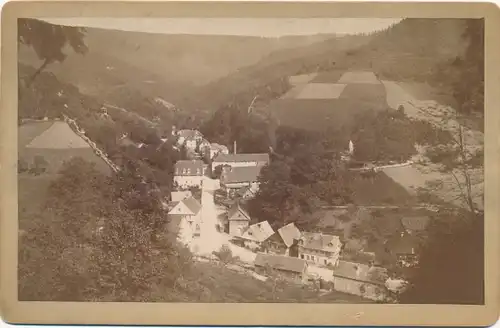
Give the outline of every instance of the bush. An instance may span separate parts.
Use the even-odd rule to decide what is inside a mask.
[[[48,168],[49,164],[43,156],[39,155],[38,155],[34,157],[34,159],[32,167],[30,169],[30,173],[34,174],[35,175],[39,175],[46,172]]]
[[[235,259],[229,246],[227,245],[222,245],[222,247],[218,250],[220,251],[214,251],[213,254],[217,256],[221,262],[225,264],[226,265],[234,261]]]
[[[30,171],[29,170],[29,163],[26,161],[22,159],[19,159],[18,162],[18,173],[22,173]]]

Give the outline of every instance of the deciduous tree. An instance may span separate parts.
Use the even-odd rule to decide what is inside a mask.
[[[85,54],[88,50],[84,40],[85,32],[85,28],[55,25],[41,20],[28,18],[20,18],[18,21],[18,42],[24,44],[33,48],[39,59],[43,61],[42,65],[39,67],[27,82],[26,87],[29,87],[36,77],[51,63],[64,61],[66,57],[64,50],[65,46],[70,46],[77,54]]]

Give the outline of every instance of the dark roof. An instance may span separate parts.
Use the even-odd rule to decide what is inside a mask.
[[[191,197],[187,198],[182,201],[193,213],[197,214],[201,209],[201,205],[194,197]]]
[[[231,207],[228,212],[228,219],[231,220],[241,220],[250,221],[250,215],[242,208],[238,202],[235,202]],[[239,213],[240,213],[242,217],[238,218],[234,217]]]
[[[302,235],[301,240],[303,240],[302,246],[305,248],[319,250],[330,251],[334,251],[342,244],[338,236],[323,234],[319,233],[303,232]]]
[[[175,175],[182,176],[202,176],[204,171],[204,168],[203,161],[199,160],[180,160],[175,163]]]
[[[221,177],[221,183],[228,183],[257,182],[262,168],[262,166],[252,166],[250,167],[239,167],[231,168],[224,172]]]
[[[291,223],[278,229],[278,232],[287,247],[289,247],[293,245],[295,240],[296,240],[300,239],[301,235],[301,234],[300,230],[296,227],[294,223]]]
[[[424,231],[429,223],[430,219],[428,216],[418,216],[414,217],[402,217],[401,221],[403,225],[406,230],[415,231]]]
[[[227,154],[219,153],[212,162],[251,162],[255,161],[260,162],[269,162],[269,154],[265,153],[249,154]]]
[[[270,254],[258,253],[255,259],[254,265],[262,267],[270,267],[274,269],[293,272],[302,273],[307,266],[307,261],[294,257],[285,256],[277,255]]]
[[[333,276],[341,277],[364,282],[376,284],[384,284],[387,277],[387,270],[384,268],[374,266],[370,266],[365,264],[345,261],[339,261],[338,265],[333,269]]]

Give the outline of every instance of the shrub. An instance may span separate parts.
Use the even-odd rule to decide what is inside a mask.
[[[218,250],[220,251],[214,251],[213,254],[217,256],[221,262],[227,265],[235,260],[235,256],[234,258],[232,252],[228,245],[222,245],[222,247]]]
[[[22,173],[30,171],[29,170],[29,163],[26,161],[22,159],[19,159],[18,162],[18,173]]]
[[[39,175],[46,172],[48,168],[49,164],[43,156],[39,155],[38,155],[34,157],[34,159],[32,167],[30,169],[30,173],[34,174],[35,175]]]

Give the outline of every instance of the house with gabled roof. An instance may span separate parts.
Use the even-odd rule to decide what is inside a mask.
[[[180,201],[172,202],[168,213],[169,219],[168,232],[175,235],[178,239],[180,241],[187,244],[194,238],[200,237],[201,231],[201,204],[195,198],[191,196]]]
[[[296,227],[294,223],[292,222],[278,229],[276,233],[274,234],[263,243],[263,247],[267,252],[277,254],[282,254],[294,257],[298,257],[298,242],[301,236],[300,230]]]
[[[174,172],[174,185],[181,189],[186,189],[192,187],[196,187],[201,188],[205,173],[206,169],[202,160],[180,160],[176,162]]]
[[[197,149],[198,143],[202,141],[203,137],[202,133],[197,130],[187,129],[183,129],[174,132],[177,137],[177,144],[179,147],[183,146],[186,150],[190,151],[194,151]]]
[[[203,138],[201,140],[197,141],[196,151],[200,154],[203,155],[205,155],[207,151],[207,149],[210,149],[210,143],[207,139]]]
[[[308,266],[307,262],[301,259],[297,258],[280,255],[262,253],[258,253],[255,259],[254,264],[257,272],[264,275],[271,275],[277,274],[287,279],[300,283],[307,281],[308,277]]]
[[[264,242],[274,234],[274,231],[270,225],[267,221],[262,221],[249,226],[243,233],[241,236],[236,236],[236,241],[240,241],[243,245],[250,248],[255,249],[259,248]]]
[[[229,195],[233,195],[239,190],[244,187],[249,187],[252,191],[254,193],[258,192],[259,188],[259,181],[258,181],[262,166],[236,167],[225,166],[222,170],[220,181],[221,185]]]
[[[204,149],[204,152],[209,152],[209,155],[211,160],[215,158],[217,155],[222,154],[229,154],[229,150],[227,146],[216,143],[211,143],[208,147]]]
[[[244,232],[248,229],[251,219],[249,214],[242,208],[239,202],[235,202],[231,207],[228,212],[227,216],[229,225],[229,235],[234,236],[242,236]]]
[[[356,295],[373,300],[382,300],[386,297],[387,291],[385,283],[389,277],[386,269],[380,267],[358,263],[345,261],[339,261],[338,265],[333,270],[333,283],[334,289],[340,292]]]
[[[298,257],[316,265],[325,266],[331,266],[333,267],[337,265],[339,260],[342,244],[338,236],[330,235],[321,233],[303,232],[298,242]]]

